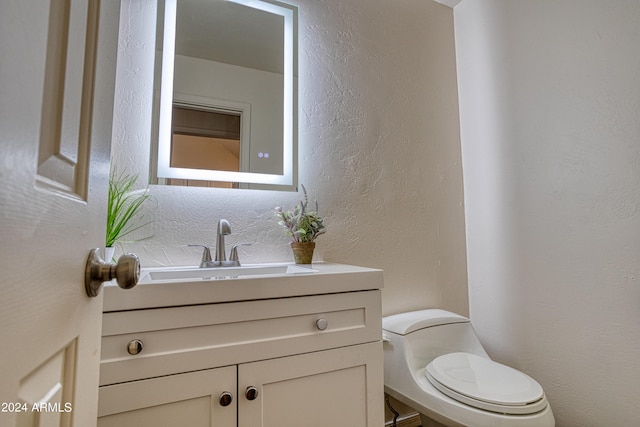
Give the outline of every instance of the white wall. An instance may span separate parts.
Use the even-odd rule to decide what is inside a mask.
[[[559,426],[632,426],[640,420],[640,281],[640,4],[635,0],[464,0],[454,9],[458,63],[471,319],[491,355],[531,374],[541,382],[550,399]]]
[[[326,260],[385,269],[384,313],[434,306],[444,307],[464,314],[468,313],[462,186],[452,9],[424,0],[295,0],[300,9],[299,102],[299,181],[318,199],[321,213],[327,216],[328,232],[317,241],[317,256]],[[123,246],[140,254],[143,265],[197,264],[200,251],[183,246],[190,243],[214,243],[216,220],[226,217],[234,230],[227,243],[254,242],[253,246],[241,249],[241,258],[247,262],[292,260],[288,243],[277,226],[272,210],[277,205],[293,206],[302,194],[270,191],[159,187],[150,188],[158,209],[147,214],[154,222],[148,231],[153,239]],[[118,85],[113,160],[118,167],[138,170],[143,178],[147,176],[150,139],[153,63],[153,17],[156,9],[146,0],[124,0]]]

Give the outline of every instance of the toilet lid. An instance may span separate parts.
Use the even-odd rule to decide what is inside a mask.
[[[472,354],[459,352],[440,356],[433,360],[426,368],[425,374],[431,383],[444,394],[460,402],[477,408],[505,414],[528,414],[540,411],[546,407],[546,399],[542,388],[534,379],[519,371],[486,358]]]

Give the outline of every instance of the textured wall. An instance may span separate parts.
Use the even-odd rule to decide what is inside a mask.
[[[427,307],[442,306],[464,314],[468,313],[462,184],[452,10],[437,3],[419,0],[300,0],[292,2],[300,6],[299,41],[299,181],[305,185],[327,218],[328,232],[317,241],[317,259],[381,268],[385,270],[384,313]],[[279,205],[293,206],[302,194],[271,191],[152,187],[156,210],[147,214],[154,222],[146,230],[154,237],[141,243],[124,245],[124,249],[137,251],[144,266],[172,264],[193,265],[199,261],[200,251],[183,246],[190,243],[214,244],[216,220],[224,217],[232,223],[233,233],[226,242],[253,242],[253,246],[241,249],[241,258],[246,262],[285,261],[292,260],[287,240],[276,226],[272,208]],[[123,5],[119,94],[113,151],[114,164],[121,168],[138,170],[143,178],[147,175],[150,138],[153,64],[153,8],[149,1],[130,0]]]
[[[464,0],[454,9],[458,63],[462,147],[464,172],[471,318],[490,355],[534,375],[542,384],[552,404],[558,426],[637,426],[640,414],[637,403],[640,388],[640,92],[640,4],[635,0],[540,0]]]

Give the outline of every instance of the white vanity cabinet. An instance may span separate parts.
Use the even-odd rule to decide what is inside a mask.
[[[348,289],[344,292],[320,293],[323,289],[316,289],[314,294],[256,299],[173,306],[162,306],[104,312],[99,399],[98,426],[174,427],[190,426],[239,427],[325,427],[333,425],[380,427],[384,422],[382,345],[381,340],[381,273],[367,289]]]

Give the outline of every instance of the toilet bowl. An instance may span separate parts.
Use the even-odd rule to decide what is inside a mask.
[[[534,379],[519,371],[491,360],[478,339],[468,318],[444,310],[430,309],[398,314],[383,318],[384,362],[384,381],[386,393],[419,411],[423,418],[423,426],[432,425],[458,426],[553,427],[555,423],[552,411],[542,388]]]

